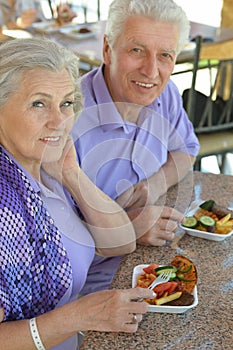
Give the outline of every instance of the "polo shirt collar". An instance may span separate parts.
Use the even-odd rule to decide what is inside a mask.
[[[102,64],[97,71],[97,72],[93,79],[93,90],[95,94],[95,99],[98,107],[98,115],[99,123],[101,126],[103,131],[110,131],[119,128],[123,128],[125,133],[129,133],[129,124],[132,125],[130,122],[125,122],[122,118],[115,105],[113,102],[106,84],[103,73],[104,68],[104,64]],[[160,96],[158,96],[155,101],[152,102],[152,104],[148,105],[148,109],[156,110],[160,106],[161,100]]]

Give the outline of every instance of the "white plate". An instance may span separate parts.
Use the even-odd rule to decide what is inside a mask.
[[[72,38],[80,40],[87,39],[95,37],[95,33],[89,28],[86,26],[76,26],[78,25],[71,27],[64,27],[59,29],[60,32]],[[82,28],[86,28],[92,31],[85,33],[81,33],[78,31]]]
[[[201,238],[214,241],[222,241],[229,237],[233,234],[233,230],[231,231],[227,234],[220,234],[207,232],[189,228],[185,227],[182,225],[179,226],[188,233],[188,234],[192,236]],[[198,209],[199,209],[199,205],[202,203],[204,203],[204,200],[199,200],[201,201],[192,202],[190,207],[188,211],[185,215],[186,216],[193,216]]]
[[[196,285],[193,291],[194,300],[193,304],[192,304],[188,306],[179,306],[159,305],[161,306],[155,305],[149,305],[148,310],[149,312],[168,313],[176,313],[178,314],[183,313],[190,309],[195,307],[198,303],[197,288]],[[133,271],[132,282],[132,288],[136,287],[137,282],[139,275],[145,273],[142,269],[150,265],[148,264],[147,264],[136,265]]]
[[[44,33],[51,33],[59,30],[60,28],[56,21],[52,21],[36,22],[32,24],[32,26],[37,32]]]
[[[30,38],[33,36],[30,33],[24,30],[20,30],[16,29],[12,30],[4,29],[2,31],[3,34],[13,38]]]

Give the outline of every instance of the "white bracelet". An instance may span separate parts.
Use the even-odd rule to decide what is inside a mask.
[[[36,318],[32,318],[31,320],[30,318],[30,329],[31,335],[33,339],[35,346],[37,350],[46,350],[42,342],[38,331],[36,322]]]

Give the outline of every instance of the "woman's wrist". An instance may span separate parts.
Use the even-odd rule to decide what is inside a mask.
[[[35,346],[37,350],[46,350],[43,344],[39,334],[36,322],[36,318],[31,318],[29,322],[31,335]]]

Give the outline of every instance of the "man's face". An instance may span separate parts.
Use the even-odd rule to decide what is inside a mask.
[[[124,29],[115,42],[113,47],[110,47],[105,37],[104,52],[105,69],[104,73],[106,82],[114,102],[127,102],[145,106],[150,104],[160,95],[168,81],[174,68],[178,43],[179,35],[178,27],[174,24],[157,22],[145,16],[135,16],[129,18],[125,23]]]

